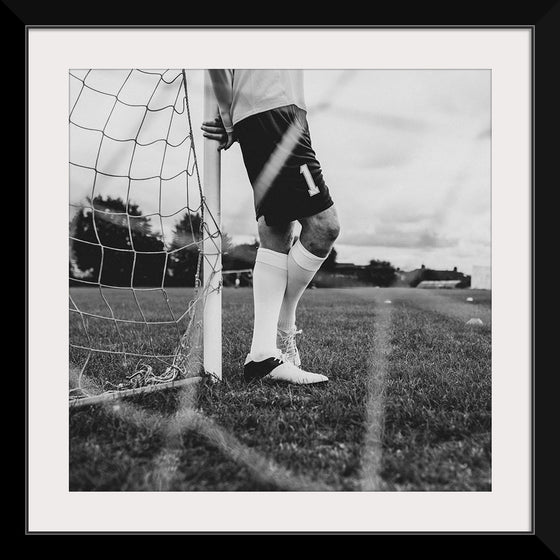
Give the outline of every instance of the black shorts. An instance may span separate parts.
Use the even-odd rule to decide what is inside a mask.
[[[287,105],[250,116],[235,125],[235,133],[239,141],[245,166],[254,191],[254,202],[257,221],[263,215],[268,226],[283,224],[317,214],[334,205],[323,177],[321,167],[312,148],[306,112],[295,105]]]

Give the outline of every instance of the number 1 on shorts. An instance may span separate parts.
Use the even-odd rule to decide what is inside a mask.
[[[313,196],[319,193],[319,188],[315,184],[311,173],[308,168],[307,164],[300,165],[300,174],[303,174],[305,179],[308,186],[308,191],[310,196]]]

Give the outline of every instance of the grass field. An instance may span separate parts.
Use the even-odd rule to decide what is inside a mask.
[[[361,288],[307,290],[300,304],[298,326],[304,330],[299,342],[303,368],[327,374],[330,382],[316,386],[295,386],[265,381],[245,387],[240,373],[251,338],[252,307],[251,289],[225,289],[223,299],[223,382],[199,384],[105,404],[70,410],[70,491],[362,491],[491,491],[491,293],[487,291]],[[102,308],[93,290],[75,289],[71,295],[83,305]],[[166,350],[170,340],[164,331],[150,334],[152,347]],[[170,290],[172,306],[183,303],[188,291]],[[146,308],[157,314],[155,296],[147,296]],[[115,305],[130,309],[124,295],[116,295]],[[119,361],[116,357],[107,375],[117,377]],[[483,325],[465,325],[471,317],[481,318]],[[115,343],[113,334],[100,332],[108,344]],[[80,328],[74,320],[70,326],[80,338]]]

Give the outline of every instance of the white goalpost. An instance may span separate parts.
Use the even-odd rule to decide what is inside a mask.
[[[219,381],[222,377],[221,348],[221,296],[222,292],[220,178],[220,154],[217,141],[203,139],[204,177],[200,179],[185,70],[132,70],[76,70],[70,72],[70,250],[69,254],[70,346],[70,406],[74,407],[196,382],[206,376]],[[203,72],[203,118],[210,119],[217,115],[217,105],[207,72]]]
[[[204,138],[204,179],[206,208],[213,219],[204,220],[207,230],[204,239],[203,251],[204,257],[204,270],[203,275],[208,294],[204,308],[203,330],[204,350],[203,362],[206,373],[219,380],[222,378],[222,368],[221,351],[222,345],[221,300],[222,293],[221,238],[221,157],[215,140]],[[209,76],[205,71],[204,86],[204,120],[211,120],[218,115],[218,108]]]

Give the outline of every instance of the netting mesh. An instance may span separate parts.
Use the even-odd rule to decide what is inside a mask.
[[[218,238],[220,231],[205,203],[194,143],[187,85],[187,73],[183,70],[135,70],[71,70],[70,75],[70,263],[70,396],[72,404],[87,397],[170,382],[202,373],[202,309],[209,292],[202,277],[203,243]]]

